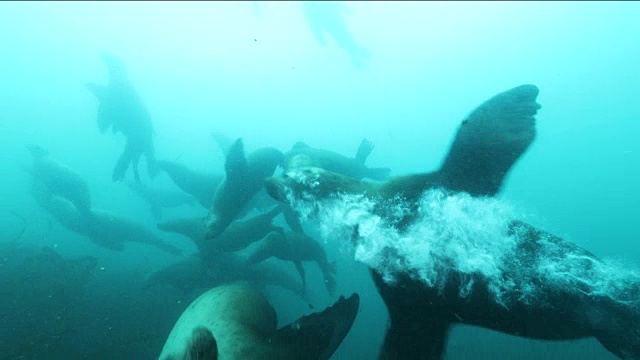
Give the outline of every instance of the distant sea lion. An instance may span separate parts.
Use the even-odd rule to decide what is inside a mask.
[[[256,287],[275,286],[289,291],[304,300],[308,298],[300,283],[278,264],[269,263],[257,264],[250,264],[244,257],[234,253],[222,252],[211,252],[207,254],[199,253],[180,259],[175,262],[153,272],[147,277],[146,286],[151,286],[159,284],[166,284],[180,289],[187,294],[236,281],[247,281]]]
[[[359,307],[359,298],[356,293],[347,299],[342,297],[332,306],[323,311],[302,317],[290,324],[278,329],[276,312],[263,295],[244,283],[237,283],[211,289],[193,301],[177,321],[169,335],[160,355],[159,360],[186,359],[283,359],[329,359],[339,346],[351,328]]]
[[[29,151],[33,157],[33,163],[32,167],[29,171],[32,176],[32,181],[40,182],[46,189],[41,190],[67,199],[74,204],[77,209],[82,212],[89,212],[91,208],[91,196],[89,188],[86,182],[79,173],[51,157],[48,151],[41,147],[36,145],[28,145]]]
[[[114,250],[122,250],[124,242],[135,242],[147,244],[173,255],[181,255],[181,250],[177,247],[168,243],[156,235],[144,226],[129,219],[125,218],[106,210],[94,209],[91,214],[84,223],[80,233],[91,238],[96,243]]]
[[[335,279],[335,270],[332,264],[329,263],[325,252],[321,245],[312,238],[305,234],[289,231],[284,232],[273,232],[269,234],[259,243],[259,247],[250,254],[248,259],[250,263],[259,263],[271,257],[276,257],[282,260],[292,261],[300,275],[303,281],[303,285],[306,289],[305,271],[302,262],[305,261],[315,261],[323,274],[325,285],[330,294],[333,295],[336,286]]]
[[[365,164],[367,158],[370,154],[374,147],[372,143],[366,139],[363,139],[354,158],[350,158],[328,150],[313,148],[302,142],[296,143],[291,150],[285,154],[285,171],[305,167],[318,167],[347,176],[349,176],[357,179],[368,178],[375,180],[384,180],[390,173],[390,168],[368,168]]]
[[[173,255],[181,255],[181,250],[159,238],[142,225],[104,210],[94,209],[86,213],[80,212],[74,204],[65,198],[52,194],[38,182],[33,182],[33,194],[38,204],[56,219],[62,225],[69,230],[89,238],[97,245],[113,250],[119,251],[124,250],[124,242],[137,242],[149,244]]]
[[[640,292],[640,281],[632,279],[625,283],[623,292],[616,293],[620,300],[598,293],[604,290],[582,282],[575,283],[541,272],[549,261],[561,268],[574,258],[585,259],[571,264],[575,278],[588,278],[595,282],[606,281],[593,267],[604,267],[595,256],[575,245],[519,221],[511,221],[505,236],[516,237],[516,248],[504,261],[503,275],[521,292],[534,291],[540,297],[529,301],[520,293],[507,293],[506,307],[492,296],[489,280],[481,274],[469,274],[455,268],[445,269],[448,273],[443,283],[435,287],[417,279],[410,273],[400,273],[394,283],[387,283],[376,269],[371,269],[374,281],[389,311],[390,324],[380,358],[420,359],[424,358],[441,359],[450,326],[455,323],[471,324],[519,336],[551,340],[572,339],[593,336],[609,351],[622,358],[640,358],[640,338],[637,325],[640,320],[640,306],[637,299]],[[364,183],[342,175],[315,168],[290,172],[286,177],[267,179],[267,189],[271,195],[279,199],[296,203],[309,202],[316,203],[340,198],[340,194],[357,194],[376,203],[372,211],[402,233],[417,217],[419,201],[425,190],[441,188],[451,192],[466,192],[475,196],[492,196],[498,192],[508,171],[534,140],[538,89],[532,85],[524,85],[497,95],[480,106],[464,121],[440,170],[433,173],[396,177],[382,184]],[[400,202],[408,207],[404,214],[393,215],[394,204]],[[381,253],[394,262],[393,250]],[[354,230],[353,240],[357,241],[360,235],[357,226]],[[462,284],[471,284],[463,293]]]
[[[128,182],[127,185],[149,205],[152,215],[157,219],[161,219],[163,208],[171,208],[186,205],[193,205],[196,201],[192,196],[183,192],[152,187],[138,182]]]
[[[225,163],[225,176],[216,191],[207,223],[206,238],[214,238],[220,235],[232,221],[239,216],[254,197],[263,187],[265,178],[272,175],[277,167],[283,164],[283,155],[279,150],[269,147],[257,149],[245,157],[242,139],[237,139],[230,148]]]
[[[139,95],[134,88],[129,80],[127,72],[122,60],[110,54],[103,54],[102,59],[107,67],[109,76],[109,84],[105,86],[89,83],[85,86],[96,96],[99,102],[97,120],[100,131],[104,134],[111,126],[113,133],[122,132],[127,139],[126,146],[113,171],[112,177],[113,181],[121,181],[124,177],[127,169],[131,164],[136,181],[139,182],[138,163],[141,155],[145,155],[148,173],[153,178],[157,173],[157,167],[153,139],[153,127],[150,114]]]

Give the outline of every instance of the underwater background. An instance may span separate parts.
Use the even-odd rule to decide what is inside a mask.
[[[25,169],[32,161],[26,146],[35,143],[87,179],[94,205],[131,218],[155,230],[155,221],[146,204],[122,183],[112,181],[111,172],[125,142],[121,135],[101,134],[96,123],[97,101],[84,85],[88,82],[106,83],[107,74],[99,56],[107,51],[123,59],[135,88],[151,113],[157,158],[177,161],[201,171],[223,172],[224,157],[210,137],[212,130],[243,140],[248,151],[269,145],[286,152],[298,141],[347,155],[354,154],[363,137],[376,144],[367,165],[390,167],[393,175],[430,171],[439,165],[461,120],[488,97],[521,84],[533,83],[540,88],[536,141],[510,173],[500,196],[533,224],[576,243],[599,256],[616,259],[632,267],[640,267],[640,231],[638,227],[640,130],[640,2],[27,2],[1,2],[0,7],[0,175],[2,262],[10,263],[18,247],[50,247],[64,257],[94,256],[99,264],[83,288],[47,297],[29,296],[0,288],[1,297],[19,311],[4,312],[0,334],[0,359],[64,358],[119,359],[156,358],[178,316],[194,296],[170,287],[147,289],[139,285],[149,273],[175,261],[176,257],[141,244],[127,243],[123,251],[107,250],[60,226],[32,198]],[[386,311],[363,264],[355,262],[344,249],[323,242],[327,256],[337,264],[337,296],[359,292],[362,306],[352,329],[334,359],[375,359],[386,328]],[[527,340],[460,325],[450,338],[448,358],[613,359],[596,341],[548,342]],[[315,296],[305,302],[280,289],[272,290],[271,299],[283,324],[335,302],[323,289],[320,271],[308,265],[307,280]],[[186,254],[196,250],[191,242],[175,234],[158,233]],[[168,210],[163,217],[203,214],[201,209],[186,206]],[[152,184],[168,188],[174,184],[162,174]]]

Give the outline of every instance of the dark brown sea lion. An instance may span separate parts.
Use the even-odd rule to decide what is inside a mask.
[[[380,356],[381,359],[441,359],[444,355],[447,335],[451,325],[458,323],[475,325],[514,335],[549,340],[567,340],[594,336],[607,350],[623,359],[640,359],[640,279],[632,275],[616,279],[618,272],[584,249],[517,220],[504,222],[504,232],[500,236],[513,240],[513,248],[500,262],[500,273],[510,289],[499,302],[493,294],[491,279],[481,272],[466,272],[445,262],[440,271],[447,273],[438,284],[428,284],[420,279],[420,272],[427,269],[417,268],[396,274],[395,282],[388,282],[376,268],[371,271],[375,283],[389,311],[390,324]],[[340,201],[350,194],[372,205],[371,211],[400,235],[405,234],[417,220],[429,221],[418,217],[430,209],[420,209],[420,202],[426,191],[442,189],[446,197],[462,192],[478,197],[493,196],[498,192],[508,171],[531,144],[535,136],[535,115],[539,107],[536,101],[538,90],[534,85],[524,85],[497,95],[480,106],[462,123],[449,153],[440,169],[434,172],[393,178],[382,184],[372,184],[317,168],[293,170],[284,177],[267,179],[267,190],[275,198],[317,210],[334,200]],[[385,261],[405,261],[396,255],[393,247],[379,252]],[[357,224],[351,240],[358,241],[362,235]],[[403,205],[404,212],[397,213],[398,205]],[[475,247],[472,240],[466,246]],[[619,284],[610,286],[617,279]]]

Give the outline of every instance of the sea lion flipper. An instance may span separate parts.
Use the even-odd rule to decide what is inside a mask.
[[[332,306],[323,311],[304,316],[277,331],[272,340],[275,343],[288,346],[291,351],[292,358],[305,359],[329,359],[340,345],[350,330],[359,309],[359,294],[354,294],[347,298],[342,297]]]
[[[231,146],[228,151],[225,163],[225,171],[227,180],[232,181],[237,180],[241,182],[247,170],[247,162],[243,146],[243,142],[241,138],[238,138]]]
[[[106,87],[92,82],[89,82],[85,84],[86,88],[92,93],[100,100],[101,100],[105,97],[107,92],[107,88]]]
[[[367,161],[366,160],[373,150],[374,148],[374,144],[370,141],[365,138],[361,141],[361,142],[357,151],[355,158],[359,163],[363,164]]]
[[[303,264],[301,260],[292,260],[293,263],[295,267],[301,278],[303,289],[303,294],[306,294],[307,285],[306,282],[306,277],[305,270]]]
[[[535,138],[535,116],[540,106],[536,101],[539,91],[535,85],[523,85],[498,94],[486,101],[472,112],[461,124],[455,138],[439,172],[443,179],[443,185],[451,191],[464,191],[476,196],[488,196],[495,195],[500,189],[506,175],[515,162],[524,154]]]

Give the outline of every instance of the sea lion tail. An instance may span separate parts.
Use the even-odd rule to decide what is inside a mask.
[[[288,346],[293,358],[329,359],[337,349],[351,329],[359,308],[359,296],[355,293],[348,298],[341,297],[333,306],[329,307],[323,311],[304,316],[290,324],[278,330],[272,339],[274,343]]]

